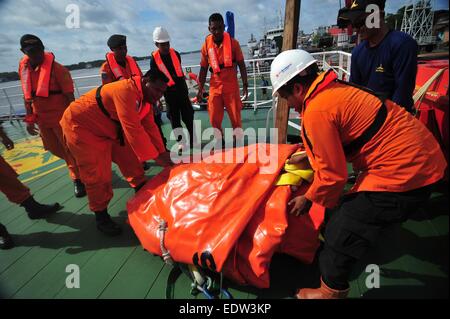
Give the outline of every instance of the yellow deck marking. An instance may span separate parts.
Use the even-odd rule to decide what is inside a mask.
[[[44,149],[42,141],[39,137],[33,137],[31,138],[23,139],[16,142],[13,150],[8,151],[4,150],[1,154],[5,159],[16,171],[20,175],[28,175],[24,181],[22,182],[26,182],[47,174],[65,166],[65,164],[55,167],[55,162],[59,161],[60,159]],[[31,177],[27,177],[31,175]]]

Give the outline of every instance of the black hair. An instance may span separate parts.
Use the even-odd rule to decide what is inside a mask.
[[[210,15],[209,20],[209,24],[211,24],[213,22],[222,22],[224,25],[224,20],[222,15],[219,13],[212,13],[214,14]]]
[[[317,77],[319,74],[319,68],[317,64],[318,63],[314,63],[305,69],[305,70],[307,74],[302,76],[300,73],[298,74],[279,89],[287,93],[291,94],[293,93],[294,85],[299,82],[302,86],[309,87]]]
[[[26,49],[24,48],[31,47],[38,48],[42,50],[44,50],[44,46],[43,43],[40,38],[35,35],[30,34],[26,34],[22,36],[20,40],[21,49]]]
[[[168,83],[169,81],[169,80],[165,74],[158,69],[156,68],[152,68],[146,72],[143,77],[145,77],[149,78],[149,81],[154,82],[158,80],[160,80],[164,82],[164,83]]]

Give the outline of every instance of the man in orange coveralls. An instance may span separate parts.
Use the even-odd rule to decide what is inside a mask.
[[[96,213],[97,227],[102,233],[113,236],[121,234],[121,228],[113,222],[107,211],[107,206],[113,195],[111,179],[111,161],[115,161],[116,154],[113,150],[126,142],[131,146],[132,152],[121,152],[120,157],[128,153],[130,157],[136,156],[140,162],[152,159],[156,160],[157,164],[164,166],[171,165],[170,159],[154,121],[151,105],[160,99],[166,88],[168,79],[159,70],[155,70],[142,77],[138,76],[129,79],[111,83],[92,90],[70,104],[64,114],[60,123],[62,127],[67,146],[79,164],[81,179],[85,183],[90,209]],[[139,188],[144,184],[145,178],[143,174],[128,181],[132,186]],[[122,165],[128,165],[126,161],[119,161],[118,165],[122,171]]]
[[[86,195],[85,186],[80,182],[79,172],[74,159],[64,146],[62,132],[59,122],[63,113],[67,107],[74,99],[74,90],[72,78],[68,70],[63,66],[55,61],[52,53],[48,52],[44,52],[44,46],[41,40],[35,35],[26,34],[20,39],[21,50],[25,55],[19,65],[19,72],[24,98],[26,113],[25,121],[27,124],[27,131],[32,135],[36,135],[40,134],[44,148],[53,154],[65,160],[69,170],[70,176],[74,182],[74,193],[76,197],[82,197]],[[36,130],[35,123],[39,125],[39,131]]]
[[[35,219],[44,218],[49,214],[50,214],[62,208],[58,203],[47,205],[38,203],[31,194],[29,188],[24,185],[17,177],[18,176],[14,169],[0,156],[0,191],[5,194],[8,200],[21,206],[24,207],[30,219]],[[4,225],[0,223],[0,249],[8,249],[13,247],[13,240],[11,236]],[[8,151],[14,149],[14,142],[5,134],[0,122],[0,139]]]
[[[224,107],[226,107],[233,129],[242,128],[241,116],[241,112],[243,105],[240,98],[239,85],[237,76],[236,63],[239,67],[243,84],[244,101],[247,97],[248,93],[248,88],[247,73],[242,52],[238,41],[230,36],[227,32],[224,32],[224,21],[222,15],[218,13],[214,13],[209,18],[209,30],[211,34],[207,36],[201,50],[201,57],[199,79],[199,86],[197,96],[198,101],[203,101],[203,90],[209,65],[210,67],[211,75],[208,105],[208,109],[211,125],[222,132],[222,138],[223,140],[222,123],[224,112]],[[235,137],[240,138],[240,134]]]
[[[274,93],[287,100],[290,105],[295,106],[302,116],[302,139],[311,165],[315,172],[314,179],[307,192],[291,201],[291,213],[302,214],[313,202],[328,208],[335,208],[326,227],[324,248],[319,257],[321,276],[321,287],[316,289],[300,289],[295,297],[302,299],[330,299],[346,297],[349,291],[348,278],[352,267],[376,240],[381,229],[390,224],[406,220],[420,205],[428,200],[433,185],[443,178],[446,162],[438,143],[425,126],[400,106],[389,100],[381,100],[370,90],[337,80],[337,76],[332,70],[319,74],[316,61],[308,52],[301,50],[287,50],[277,56],[271,66],[271,77]],[[347,180],[346,161],[353,163],[354,168],[361,172],[349,194],[338,203]]]
[[[106,54],[106,60],[102,65],[100,70],[102,85],[120,80],[128,79],[132,76],[142,76],[142,72],[135,59],[127,54],[127,49],[126,36],[117,34],[114,34],[108,39],[107,44],[111,51]],[[151,167],[146,162],[141,164],[137,162],[137,157],[134,161],[127,153],[132,152],[131,148],[127,143],[123,147],[119,148],[113,147],[113,153],[116,153],[115,159],[118,165],[123,168],[122,173],[126,178],[131,178],[143,174],[141,167],[145,170],[149,169]],[[155,117],[155,122],[158,126],[159,131],[164,139],[160,123]],[[119,165],[123,160],[128,165]]]

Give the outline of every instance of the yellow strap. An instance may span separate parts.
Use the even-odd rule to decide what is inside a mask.
[[[305,180],[311,182],[313,178],[314,173],[312,169],[299,169],[299,164],[288,164],[288,159],[285,164],[284,169],[285,173],[281,174],[278,179],[276,183],[277,186],[288,185],[301,185],[302,181]],[[295,153],[294,155],[299,153]]]

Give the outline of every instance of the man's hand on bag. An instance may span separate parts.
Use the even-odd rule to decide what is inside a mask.
[[[288,202],[288,207],[292,207],[291,208],[289,213],[294,215],[297,216],[302,215],[308,212],[312,204],[312,202],[308,200],[305,196],[301,195],[294,198]]]
[[[291,155],[290,160],[289,158],[288,164],[298,164],[302,162],[306,159],[307,159],[307,155],[306,152],[301,152],[303,153],[295,154]]]
[[[297,165],[300,167],[297,169],[311,169],[311,166],[308,159],[306,152],[297,154],[293,154],[290,158],[288,162],[288,164]]]

